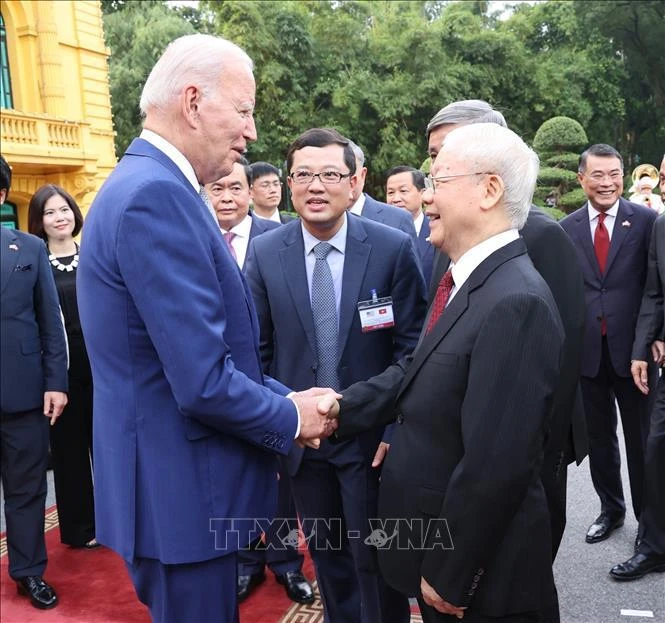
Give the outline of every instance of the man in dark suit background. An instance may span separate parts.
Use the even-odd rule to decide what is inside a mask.
[[[359,146],[352,141],[350,142],[356,161],[356,174],[357,182],[351,193],[351,198],[349,206],[349,212],[376,221],[407,233],[412,239],[415,245],[417,237],[412,218],[401,210],[386,203],[380,202],[363,192],[367,171],[364,152]]]
[[[251,194],[253,213],[259,218],[272,221],[278,224],[284,224],[296,218],[294,215],[280,213],[279,208],[282,198],[282,184],[279,170],[272,164],[258,160],[250,165],[252,174]]]
[[[194,34],[173,40],[154,66],[143,87],[140,104],[145,126],[99,191],[86,219],[86,242],[81,248],[77,280],[79,311],[94,378],[94,437],[97,540],[122,555],[140,600],[148,606],[153,622],[237,621],[237,551],[257,539],[257,520],[273,518],[277,496],[276,455],[287,453],[296,440],[316,446],[317,439],[332,432],[335,425],[318,414],[319,392],[295,392],[263,374],[259,354],[257,317],[248,286],[219,231],[219,225],[202,186],[230,174],[256,132],[253,116],[255,88],[251,59],[237,45],[216,36]]]
[[[648,362],[651,358],[662,371],[655,390],[655,403],[651,415],[650,429],[645,452],[645,477],[644,498],[635,553],[630,559],[613,567],[609,574],[616,580],[633,580],[652,572],[665,570],[665,359],[665,214],[656,219],[651,237],[646,284],[636,328],[632,354],[631,371],[635,385],[644,395],[648,395],[654,386],[649,383]],[[660,166],[660,184],[661,194],[665,194],[665,156]]]
[[[588,451],[585,421],[579,381],[585,309],[582,272],[570,239],[555,221],[532,204],[520,234],[526,246],[530,259],[549,287],[557,305],[564,328],[565,338],[561,369],[553,405],[547,446],[541,474],[551,516],[552,548],[552,560],[555,559],[566,526],[567,466],[575,460],[579,466]],[[428,151],[432,160],[437,157],[444,137],[455,128],[472,123],[494,123],[507,128],[503,115],[481,99],[452,102],[434,115],[427,127]],[[437,249],[435,256],[429,296],[430,304],[434,298],[439,283],[451,262],[446,254]]]
[[[314,599],[313,590],[302,572],[303,557],[293,544],[283,542],[283,536],[298,528],[297,521],[293,519],[282,525],[278,522],[271,523],[265,534],[265,541],[255,548],[239,550],[238,555],[238,568],[237,591],[238,601],[242,602],[250,595],[253,589],[265,580],[265,566],[269,567],[280,584],[284,585],[287,596],[298,603],[311,603]],[[279,222],[257,217],[249,211],[250,189],[253,183],[253,170],[244,158],[234,164],[231,174],[205,186],[224,238],[239,267],[244,271],[249,244],[255,237],[280,226]],[[288,478],[282,473],[278,485],[278,499],[276,518],[295,518],[296,513]]]
[[[626,509],[621,481],[615,398],[618,402],[624,434],[633,509],[639,521],[641,511],[644,476],[644,450],[649,424],[650,401],[634,385],[630,369],[636,322],[646,277],[647,258],[652,227],[657,215],[654,210],[623,200],[623,162],[619,153],[610,145],[598,144],[590,147],[581,154],[578,170],[578,179],[588,199],[585,205],[562,220],[561,225],[573,241],[584,276],[586,315],[581,375],[581,382],[589,441],[589,455],[592,480],[601,504],[601,513],[587,531],[586,543],[595,543],[608,538],[615,529],[623,524]],[[655,366],[651,366],[652,386],[655,386]]]
[[[58,602],[55,590],[43,580],[47,559],[44,532],[44,516],[47,487],[46,477],[49,439],[48,422],[55,423],[67,404],[67,346],[57,293],[45,245],[41,239],[28,234],[0,226],[0,281],[2,328],[0,344],[2,379],[0,417],[1,469],[5,509],[10,577],[16,581],[19,593],[27,595],[35,608],[46,609],[56,606]],[[0,155],[0,204],[4,203],[10,188],[11,171],[4,158]]]
[[[289,189],[300,220],[258,237],[252,244],[246,272],[257,308],[261,329],[261,348],[264,370],[295,389],[318,383],[337,389],[374,375],[413,350],[425,314],[425,287],[410,238],[395,229],[346,213],[350,192],[356,182],[355,159],[348,140],[332,129],[311,129],[292,142],[287,155]],[[332,446],[324,441],[319,451],[292,449],[287,460],[298,510],[314,561],[327,619],[330,623],[409,621],[408,600],[388,588],[377,573],[375,553],[367,540],[372,530],[368,519],[375,517],[379,472],[373,465],[384,430],[379,426],[350,441]],[[320,286],[321,272],[327,272],[325,289]]]
[[[386,176],[386,199],[388,204],[406,210],[412,217],[417,237],[417,248],[426,284],[430,284],[435,248],[429,241],[429,220],[423,211],[422,200],[422,193],[425,188],[425,176],[423,172],[412,167],[404,166],[397,166],[389,170]]]
[[[379,517],[388,537],[378,551],[381,570],[388,583],[407,595],[418,597],[425,623],[451,621],[451,614],[470,622],[543,620],[555,593],[552,572],[548,506],[540,476],[552,403],[558,378],[564,334],[552,293],[531,262],[518,231],[526,221],[538,171],[538,158],[514,132],[495,124],[473,124],[450,131],[431,169],[430,188],[423,197],[430,223],[430,240],[455,262],[441,283],[411,361],[403,360],[378,376],[343,390],[338,437],[344,439],[380,422],[397,421],[380,488]]]

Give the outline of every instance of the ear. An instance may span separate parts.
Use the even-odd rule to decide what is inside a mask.
[[[577,180],[581,187],[582,185],[583,187],[583,179],[584,177],[582,173],[578,172],[577,175]]]
[[[480,208],[484,210],[488,210],[493,208],[500,203],[503,197],[505,190],[504,182],[500,176],[495,174],[487,174],[484,183],[484,192],[481,198]]]
[[[194,85],[185,87],[182,98],[182,110],[184,118],[190,127],[194,128],[198,128],[199,124],[199,109],[202,97],[202,93],[200,89]]]

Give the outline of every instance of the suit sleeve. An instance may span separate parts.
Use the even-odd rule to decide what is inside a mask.
[[[439,517],[447,522],[454,550],[429,549],[424,556],[421,573],[443,598],[458,606],[469,606],[468,590],[478,569],[486,568],[506,536],[508,527],[519,512],[542,461],[544,436],[550,411],[555,379],[558,373],[563,336],[559,323],[544,300],[533,294],[522,293],[507,297],[492,310],[480,330],[471,353],[467,383],[461,411],[461,433],[464,452],[450,478]]]
[[[251,379],[235,366],[225,335],[230,315],[249,313],[243,288],[238,287],[234,275],[224,273],[237,270],[231,257],[217,256],[211,249],[210,231],[202,209],[198,211],[191,193],[182,184],[149,181],[135,196],[133,204],[125,210],[119,226],[117,256],[122,277],[158,354],[175,400],[184,416],[193,418],[208,426],[262,447],[266,431],[276,432],[293,440],[297,425],[297,413],[293,403]],[[241,301],[229,295],[229,288],[240,290]],[[290,448],[290,443],[276,451],[286,454]]]
[[[35,309],[42,349],[42,362],[44,377],[44,391],[53,391],[68,392],[67,353],[67,343],[54,279],[44,243],[40,241],[39,246],[38,269],[39,273],[34,292]]]
[[[658,255],[665,252],[665,245],[662,241],[665,237],[665,217],[661,216],[655,223],[650,243],[647,264],[647,274],[644,292],[636,327],[635,338],[632,351],[632,360],[651,361],[649,349],[654,340],[663,339],[664,331],[664,283],[665,275],[659,275],[659,262],[665,266],[665,258]]]

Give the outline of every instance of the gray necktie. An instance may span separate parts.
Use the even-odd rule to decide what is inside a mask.
[[[311,300],[316,342],[318,362],[316,373],[316,382],[318,386],[339,389],[339,382],[337,374],[338,325],[335,293],[332,274],[326,258],[333,246],[326,242],[320,242],[313,249],[316,260],[312,276],[312,283]]]
[[[211,203],[204,186],[201,186],[199,194],[206,207],[210,213],[216,226],[219,227],[217,218],[216,213]]]

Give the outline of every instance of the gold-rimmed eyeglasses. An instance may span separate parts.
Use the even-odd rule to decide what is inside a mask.
[[[425,188],[434,192],[435,190],[443,184],[454,179],[462,177],[478,175],[486,175],[490,173],[486,172],[474,172],[472,173],[457,174],[433,177],[431,174],[425,177]]]

